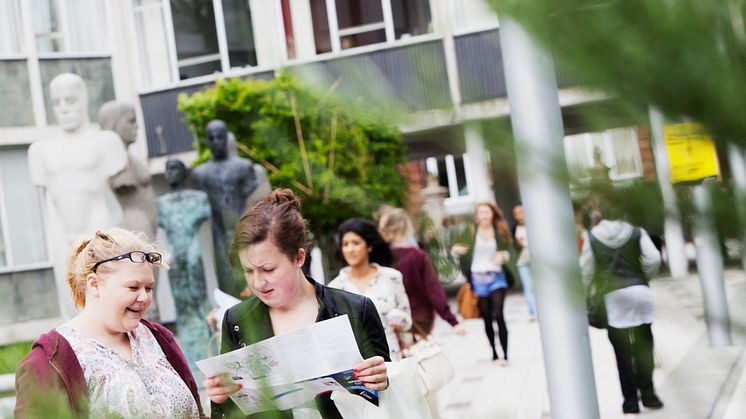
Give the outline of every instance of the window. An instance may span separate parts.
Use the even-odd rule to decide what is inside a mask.
[[[26,57],[22,55],[21,43],[20,12],[18,0],[0,0],[0,110],[0,127],[34,125],[33,105],[27,91],[30,90]]]
[[[105,101],[114,98],[110,59],[108,55],[107,23],[104,2],[97,0],[0,0],[0,55],[15,50],[17,56],[0,61],[0,108],[4,110],[0,115],[0,127],[11,126],[43,125],[47,123],[54,123],[49,97],[35,96],[38,79],[29,78],[29,63],[34,66],[38,63],[41,75],[42,90],[47,92],[49,80],[62,72],[74,72],[87,80],[91,105],[89,115],[91,120],[96,121],[98,107]],[[22,8],[30,14],[30,27],[21,28],[20,12]],[[22,44],[17,33],[30,33],[33,38]]]
[[[37,53],[88,53],[93,52],[99,53],[107,51],[106,20],[104,2],[97,0],[32,0],[33,27],[36,40]]]
[[[171,0],[171,9],[174,31],[177,61],[180,80],[221,71],[220,52],[218,46],[218,38],[212,0]]]
[[[162,0],[135,0],[133,7],[135,30],[139,47],[138,52],[141,82],[143,86],[166,85],[171,81],[173,69],[170,58],[171,54],[165,29],[165,18]]]
[[[251,14],[248,0],[222,0],[228,51],[228,56],[229,64],[231,68],[237,67],[256,66],[257,62],[252,25]]]
[[[0,149],[0,268],[38,264],[48,262],[40,206],[35,186],[31,182],[28,174],[27,159],[27,153],[25,148],[12,148],[8,149]]]
[[[636,131],[633,127],[607,130],[603,132],[589,133],[568,136],[564,137],[564,146],[568,169],[571,179],[577,183],[587,183],[595,176],[608,176],[610,180],[623,180],[642,177],[642,167]]]
[[[149,87],[166,84],[169,82],[207,75],[217,72],[224,72],[230,69],[257,65],[251,12],[248,0],[133,0],[133,10],[138,40],[142,87]]]
[[[52,109],[52,103],[49,93],[49,84],[54,77],[62,73],[74,73],[80,76],[85,80],[88,93],[88,99],[89,117],[91,121],[97,121],[98,110],[103,103],[115,99],[114,87],[111,69],[111,60],[107,57],[100,58],[68,58],[40,59],[39,64],[45,101],[47,120],[51,123],[56,123],[56,118]]]
[[[20,45],[21,43],[19,26],[20,18],[17,0],[0,0],[0,55],[5,54],[15,54],[21,51]]]
[[[432,32],[430,15],[429,2],[425,1],[391,0],[391,4],[395,36],[398,39],[425,34]]]
[[[15,126],[26,126],[34,124],[33,104],[29,95],[30,88],[27,65],[27,60],[24,59],[20,60],[0,60],[0,110],[0,127]]]
[[[317,53],[324,53],[373,44],[387,42],[431,32],[431,19],[428,0],[311,0],[311,14]]]
[[[438,185],[448,188],[448,197],[453,198],[463,197],[469,195],[469,191],[466,173],[468,169],[464,156],[454,156],[449,154],[443,157],[436,158],[432,157],[426,159],[426,169],[429,175],[435,176],[438,180]]]
[[[460,32],[475,31],[490,29],[494,28],[498,26],[498,18],[495,12],[490,6],[486,0],[454,0],[453,3],[454,22],[456,30]]]

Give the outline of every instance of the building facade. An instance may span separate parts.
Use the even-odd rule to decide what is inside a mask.
[[[139,139],[131,152],[148,160],[152,175],[160,175],[166,159],[175,155],[188,163],[196,158],[194,139],[176,108],[178,94],[194,92],[224,77],[272,78],[281,67],[323,88],[337,84],[337,90],[344,95],[394,103],[408,114],[407,122],[400,125],[408,151],[409,167],[421,188],[429,172],[447,189],[446,214],[470,213],[476,201],[497,198],[506,210],[519,199],[512,165],[506,163],[512,154],[490,152],[490,144],[503,144],[506,122],[509,116],[497,17],[481,0],[0,0],[0,193],[0,344],[30,339],[61,322],[56,301],[54,282],[38,194],[27,175],[26,150],[32,142],[58,133],[49,98],[48,83],[57,73],[74,72],[86,79],[90,98],[89,115],[95,123],[98,106],[111,99],[135,103],[140,123]],[[610,170],[611,179],[622,181],[639,178],[650,174],[646,147],[635,127],[620,127],[604,132],[585,133],[580,125],[564,140],[570,172],[581,184],[599,158]],[[568,116],[574,108],[607,98],[576,88],[580,79],[559,69],[560,102]]]

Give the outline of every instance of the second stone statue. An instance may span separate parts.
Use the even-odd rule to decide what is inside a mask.
[[[192,178],[193,188],[207,192],[212,210],[212,230],[215,250],[216,270],[219,288],[223,291],[237,297],[245,287],[245,280],[234,277],[229,260],[229,248],[236,224],[246,208],[246,202],[254,192],[270,189],[267,183],[266,176],[256,176],[259,168],[251,160],[239,157],[230,152],[229,132],[225,123],[220,120],[212,120],[207,124],[206,131],[207,144],[212,153],[211,159],[194,169]]]

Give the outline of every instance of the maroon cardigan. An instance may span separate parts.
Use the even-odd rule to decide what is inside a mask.
[[[431,261],[426,252],[416,247],[395,247],[391,249],[394,259],[393,268],[401,272],[406,292],[409,298],[413,320],[431,324],[434,320],[434,312],[453,326],[457,325],[459,322],[448,306],[446,295]]]
[[[38,395],[43,395],[49,391],[58,391],[67,395],[71,410],[75,416],[87,416],[87,407],[88,392],[83,372],[75,353],[67,340],[54,329],[48,333],[42,335],[33,343],[31,352],[20,362],[16,369],[16,402],[14,416],[20,418],[33,416],[34,405]],[[185,358],[174,339],[174,335],[167,328],[143,318],[141,322],[150,329],[169,362],[188,387],[196,402],[200,416],[204,416],[196,384]]]

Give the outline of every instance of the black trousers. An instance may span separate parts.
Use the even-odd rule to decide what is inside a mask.
[[[652,377],[654,367],[653,350],[653,337],[650,323],[635,327],[619,329],[608,326],[608,336],[615,353],[621,388],[625,404],[636,404],[638,400],[638,390],[643,400],[653,398],[655,394]]]
[[[493,359],[499,359],[498,355],[496,351],[495,342],[495,335],[493,325],[493,321],[497,322],[498,329],[498,334],[504,357],[507,361],[508,332],[504,317],[504,313],[503,306],[507,290],[503,288],[494,289],[488,296],[478,298],[480,314],[484,321],[485,331],[491,346]]]

